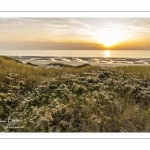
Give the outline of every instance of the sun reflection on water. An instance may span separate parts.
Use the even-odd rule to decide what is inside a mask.
[[[104,53],[104,57],[108,57],[106,58],[110,57],[110,50],[105,50]]]

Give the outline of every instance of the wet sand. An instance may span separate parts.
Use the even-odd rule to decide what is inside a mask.
[[[117,66],[134,65],[150,65],[150,58],[116,58],[94,57],[55,57],[37,56],[11,56],[12,58],[17,59],[24,63],[25,63],[29,62],[40,66],[44,66],[51,63],[60,63],[67,64],[71,65],[76,66],[84,64],[96,65],[101,66]]]

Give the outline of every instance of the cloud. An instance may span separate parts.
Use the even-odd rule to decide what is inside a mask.
[[[145,21],[146,24],[150,25],[150,22]]]
[[[18,45],[21,45],[21,42],[27,42],[25,41],[31,42],[35,41],[36,42],[43,42],[43,44],[37,44],[42,50],[41,45],[45,46],[44,42],[50,42],[52,47],[56,48],[61,48],[61,46],[57,46],[60,44],[64,48],[68,48],[68,49],[72,46],[75,48],[79,47],[83,49],[82,42],[85,48],[91,47],[89,48],[97,48],[86,43],[101,42],[101,36],[103,36],[101,31],[107,28],[111,29],[117,32],[119,29],[119,32],[128,35],[125,40],[130,41],[128,40],[134,41],[143,40],[146,46],[146,39],[150,39],[150,19],[148,18],[0,18],[0,30],[1,32],[0,37],[0,41],[10,43],[14,41],[17,42],[18,40]],[[29,43],[32,48],[36,47],[36,45]],[[80,45],[71,44],[68,43],[76,43]],[[24,47],[29,47],[22,43]],[[107,34],[111,37],[112,35]],[[100,45],[100,50],[102,47]],[[53,42],[56,44],[52,44]],[[55,42],[59,42],[57,44]]]
[[[103,49],[103,45],[99,44],[91,43],[70,43],[72,42],[68,43],[54,42],[10,42],[2,41],[4,42],[0,42],[0,49],[3,50],[28,50],[26,49],[31,50],[88,50],[95,49],[100,50],[98,49]]]

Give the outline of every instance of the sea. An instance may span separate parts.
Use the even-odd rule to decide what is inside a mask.
[[[64,57],[101,57],[118,58],[150,58],[150,50],[0,50],[0,55],[13,56],[41,56]]]

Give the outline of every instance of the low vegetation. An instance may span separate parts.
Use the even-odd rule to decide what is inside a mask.
[[[40,67],[36,68],[33,66],[19,63],[11,59],[7,59],[4,57],[0,57],[0,131],[3,132],[150,132],[150,73],[150,66],[136,66],[120,67],[112,68],[114,67],[103,68],[96,66],[88,66],[88,65],[77,67],[58,69],[53,68],[47,69]]]
[[[33,67],[37,67],[39,66],[30,62],[27,62],[26,65],[35,66]]]
[[[91,66],[90,64],[85,64],[77,66],[67,65],[69,64],[56,63],[51,63],[44,66],[46,68],[49,66],[58,66],[64,68],[80,68],[84,67]]]

